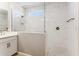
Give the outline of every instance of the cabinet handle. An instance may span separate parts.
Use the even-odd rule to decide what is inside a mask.
[[[7,48],[9,48],[11,44],[9,43],[11,42],[7,43]]]

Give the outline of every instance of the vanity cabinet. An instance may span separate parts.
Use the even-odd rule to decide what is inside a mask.
[[[0,38],[0,56],[10,56],[16,53],[17,51],[17,36],[10,36],[12,37]]]

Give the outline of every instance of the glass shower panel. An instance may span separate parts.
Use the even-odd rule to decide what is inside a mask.
[[[12,30],[15,31],[24,31],[25,30],[25,26],[24,21],[25,20],[24,17],[24,9],[20,7],[16,6],[12,6]]]
[[[35,6],[37,7],[33,7],[26,9],[26,31],[29,32],[44,33],[44,6]]]
[[[20,5],[21,3],[20,3],[18,2],[16,3],[12,3],[11,10],[12,8],[12,31],[23,31],[21,32],[25,31],[23,32],[34,33],[44,33],[44,29],[45,31],[44,26],[44,22],[45,24],[44,19],[44,4],[42,1],[41,3],[33,2],[34,5],[29,4],[31,5],[28,6],[26,2],[21,2],[23,3],[22,4],[24,3],[25,4],[27,5],[22,5],[22,6]]]

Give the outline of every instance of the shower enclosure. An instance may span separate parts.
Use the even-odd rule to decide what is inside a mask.
[[[63,55],[67,56],[78,55],[78,33],[77,35],[78,31],[78,14],[79,6],[78,8],[79,3],[75,2],[15,2],[17,3],[13,3],[9,4],[11,5],[11,13],[12,11],[11,15],[12,21],[11,20],[12,26],[11,24],[12,29],[10,30],[18,32],[19,40],[18,38],[18,43],[19,47],[18,50],[22,52],[28,53],[29,54],[43,56],[43,55],[52,56],[60,56],[58,55],[65,56]]]

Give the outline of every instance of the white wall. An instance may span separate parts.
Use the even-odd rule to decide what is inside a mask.
[[[61,3],[51,3],[47,5],[46,6],[46,14],[45,12],[46,19],[46,24],[47,38],[47,51],[46,49],[47,55],[69,55],[68,50],[66,44],[67,44],[66,40],[67,42],[67,38],[66,34],[67,36],[66,29],[66,20],[68,20],[68,10],[67,3],[63,3],[59,2]],[[59,28],[60,26],[60,30],[56,30],[57,25]]]
[[[78,37],[78,43],[79,41],[79,29],[77,33],[78,35],[77,34]],[[79,28],[79,15],[78,17],[78,30]],[[78,16],[79,14],[79,7],[78,8]],[[78,44],[78,50],[79,50],[79,42]],[[79,51],[78,51],[78,55],[79,55]],[[78,5],[79,6],[79,2]]]
[[[46,24],[47,38],[47,45],[46,54],[49,55],[78,55],[77,51],[78,52],[77,48],[78,50],[78,42],[77,35],[78,29],[77,31],[78,27],[77,25],[78,25],[77,21],[78,23],[78,19],[75,19],[75,22],[74,20],[68,23],[66,21],[72,17],[78,18],[77,17],[77,4],[75,3],[66,3],[68,2],[64,3],[66,2],[62,3],[63,2],[57,3],[58,2],[54,3],[56,2],[52,3],[51,3],[47,5],[46,3],[46,10],[45,8],[46,12],[45,14],[46,18]],[[58,26],[60,27],[60,30],[56,30],[57,25]]]
[[[69,19],[73,17],[74,18],[76,19],[74,20],[73,20],[68,23],[67,22],[67,27],[68,39],[67,37],[68,41],[68,46],[67,44],[69,51],[70,54],[71,52],[71,55],[78,55],[78,3],[76,2],[72,3],[74,2],[70,3],[68,3],[68,8],[69,12],[68,13],[69,17],[68,15]]]
[[[8,11],[8,2],[0,2],[0,9],[3,9]]]

